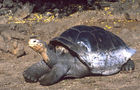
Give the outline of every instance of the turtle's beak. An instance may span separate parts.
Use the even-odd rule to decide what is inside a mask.
[[[31,40],[29,40],[28,43],[29,46],[32,47]]]

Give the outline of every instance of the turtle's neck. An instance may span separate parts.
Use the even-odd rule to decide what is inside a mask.
[[[55,64],[57,63],[57,56],[55,51],[54,48],[51,47],[47,45],[43,52],[41,53],[42,57],[46,63],[50,68]]]
[[[50,58],[49,60],[47,53],[47,49],[45,49],[40,53],[43,59],[43,61],[44,59],[46,63],[49,62]]]

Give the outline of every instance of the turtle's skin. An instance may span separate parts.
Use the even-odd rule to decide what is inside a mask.
[[[117,73],[122,70],[127,70],[125,71],[134,70],[135,66],[133,61],[130,59],[132,55],[137,51],[133,49],[128,47],[119,37],[110,32],[103,29],[99,27],[94,26],[90,26],[78,25],[80,26],[75,26],[67,30],[60,35],[60,36],[53,39],[47,44],[44,42],[40,40],[34,39],[30,39],[29,42],[29,46],[34,50],[40,54],[42,57],[44,59],[34,64],[26,70],[24,71],[23,75],[26,81],[29,82],[35,82],[39,81],[41,85],[50,85],[55,83],[59,81],[63,78],[69,77],[80,78],[89,75],[111,75]]]

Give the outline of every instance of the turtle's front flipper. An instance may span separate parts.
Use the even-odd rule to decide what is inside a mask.
[[[44,86],[48,85],[51,85],[57,82],[62,78],[64,77],[68,70],[68,67],[66,65],[62,64],[56,64],[49,73],[43,75],[39,80],[39,81],[41,85],[46,85]]]
[[[123,71],[131,71],[135,69],[135,65],[133,60],[130,59],[127,61],[128,62],[124,64],[121,69]]]
[[[34,64],[23,72],[23,76],[26,82],[37,82],[40,77],[44,74],[49,72],[50,70],[50,69],[47,64],[46,64],[44,60],[42,60]]]

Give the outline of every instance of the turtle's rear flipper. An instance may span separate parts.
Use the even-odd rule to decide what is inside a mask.
[[[47,64],[46,64],[44,60],[42,60],[34,64],[30,67],[26,69],[23,73],[23,76],[26,82],[37,82],[40,77],[44,74],[49,72],[50,70],[50,69]]]
[[[133,60],[129,59],[127,62],[127,63],[124,64],[121,69],[123,71],[128,71],[126,72],[131,71],[135,69],[135,65]]]

